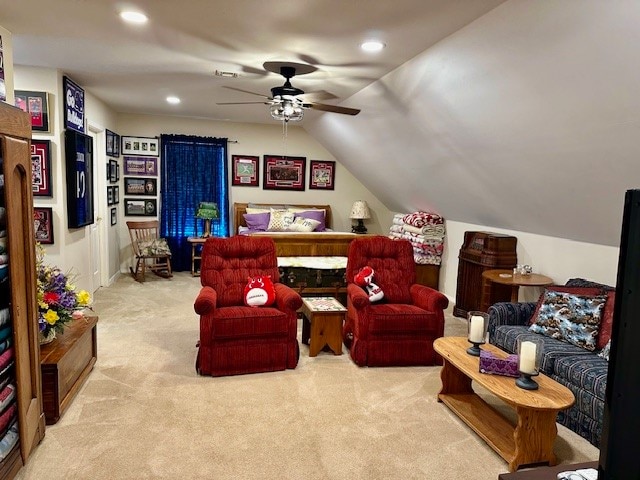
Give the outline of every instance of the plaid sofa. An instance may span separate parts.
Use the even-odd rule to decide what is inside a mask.
[[[492,305],[488,310],[490,343],[510,353],[516,353],[518,339],[541,338],[544,343],[544,354],[541,367],[543,373],[570,389],[576,398],[575,404],[570,408],[559,413],[557,421],[582,436],[595,446],[599,446],[602,431],[608,363],[605,359],[597,355],[598,351],[592,352],[571,344],[529,331],[530,320],[536,308],[536,303],[514,303],[504,302]],[[613,287],[578,278],[568,280],[565,286],[576,287],[591,287],[600,288],[604,291],[612,291]]]

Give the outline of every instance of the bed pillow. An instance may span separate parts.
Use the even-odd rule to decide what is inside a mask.
[[[319,221],[298,216],[295,218],[293,223],[289,226],[288,230],[292,231],[301,232],[311,232],[315,229],[320,225]]]
[[[551,291],[545,291],[544,299],[537,317],[530,327],[531,331],[567,342],[591,351],[595,350],[602,315],[606,299],[606,295],[591,296]]]
[[[295,216],[314,220],[318,221],[318,225],[315,229],[316,232],[325,231],[326,227],[325,222],[325,210],[306,210],[308,211],[303,211],[295,213]]]
[[[294,214],[286,210],[271,209],[269,222],[268,226],[267,231],[286,231],[293,222],[294,220]]]
[[[602,288],[592,287],[578,287],[559,285],[553,285],[545,288],[543,293],[539,297],[536,308],[530,319],[529,324],[533,324],[537,318],[541,307],[545,298],[545,294],[550,291],[576,294],[581,295],[593,296],[598,295],[602,292]]]
[[[268,228],[270,220],[270,212],[266,212],[262,213],[244,214],[243,215],[247,227],[252,230],[259,231],[266,231]]]

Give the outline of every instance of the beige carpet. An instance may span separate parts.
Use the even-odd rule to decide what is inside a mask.
[[[130,277],[122,277],[111,287],[98,291],[94,307],[100,318],[98,325],[98,361],[86,384],[57,425],[47,427],[45,438],[17,478],[22,479],[455,479],[496,479],[498,474],[507,471],[506,463],[442,404],[435,402],[440,385],[439,367],[358,368],[347,355],[337,356],[322,351],[317,358],[308,358],[308,346],[301,345],[301,359],[296,370],[221,378],[199,377],[193,368],[200,325],[192,303],[199,290],[199,279],[180,272],[170,281],[150,275],[145,285],[134,282]],[[555,451],[563,464],[598,459],[598,449],[560,425]],[[447,315],[446,335],[465,335],[463,320]]]

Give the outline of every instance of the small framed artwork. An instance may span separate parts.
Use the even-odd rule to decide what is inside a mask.
[[[272,155],[264,155],[264,170],[263,189],[278,190],[292,190],[305,191],[305,177],[306,157],[288,157]]]
[[[115,207],[111,208],[110,213],[111,220],[110,221],[111,226],[116,225],[117,223],[117,209],[118,208]]]
[[[119,181],[119,165],[117,161],[115,160],[109,160],[108,165],[108,178],[109,182],[114,183],[118,181]]]
[[[157,216],[157,199],[139,199],[125,198],[125,215],[130,216]]]
[[[81,133],[85,133],[85,90],[67,76],[63,76],[64,104],[64,111],[65,129],[70,129]]]
[[[94,223],[93,178],[93,138],[68,128],[65,132],[65,145],[67,192],[67,222],[68,228],[79,228]]]
[[[53,244],[54,242],[53,220],[52,207],[34,207],[34,220],[35,240],[42,244]]]
[[[109,206],[114,204],[114,187],[112,186],[107,186],[107,205]]]
[[[257,156],[232,155],[232,185],[237,186],[259,186],[259,157]]]
[[[32,190],[34,196],[52,196],[51,175],[50,140],[37,140],[33,139],[31,143],[32,180]]]
[[[309,188],[313,189],[334,190],[335,180],[335,169],[336,163],[333,161],[324,161],[310,160],[310,169]]]
[[[159,139],[151,137],[141,137],[123,136],[121,140],[121,146],[122,144],[121,153],[124,155],[155,156],[159,156]]]
[[[117,134],[107,129],[106,130],[106,156],[120,157],[120,136]]]
[[[147,178],[125,177],[124,179],[125,195],[148,195],[153,196],[157,195],[157,179],[153,178]]]
[[[34,131],[49,132],[49,118],[48,97],[47,92],[26,91],[16,90],[15,93],[15,103],[18,108],[30,114],[32,130]]]
[[[151,176],[157,176],[158,173],[157,168],[157,158],[145,158],[124,156],[124,175]]]
[[[117,185],[113,187],[113,189],[114,195],[113,193],[114,200],[113,204],[119,204],[119,185],[118,187]]]

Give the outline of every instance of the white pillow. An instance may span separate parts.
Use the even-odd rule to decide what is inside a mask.
[[[246,213],[250,214],[263,213],[270,213],[270,208],[247,207],[246,207],[245,209]]]
[[[289,226],[288,230],[292,231],[303,232],[312,232],[321,222],[312,219],[308,219],[303,217],[295,217],[294,222]]]
[[[288,230],[290,226],[294,221],[294,214],[285,210],[270,209],[270,220],[266,231],[284,231]]]

